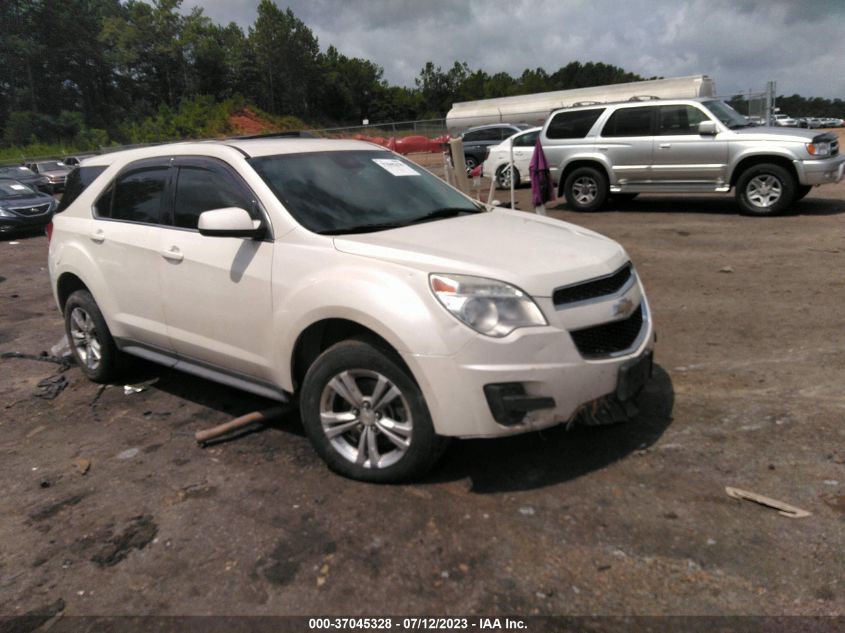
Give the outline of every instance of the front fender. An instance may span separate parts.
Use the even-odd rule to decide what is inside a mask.
[[[279,373],[277,379],[282,388],[292,391],[291,361],[298,338],[310,326],[325,319],[345,319],[366,327],[382,337],[400,354],[447,356],[455,354],[472,338],[472,331],[446,312],[430,292],[427,274],[413,269],[379,262],[377,266],[362,258],[360,262],[327,267],[297,286],[289,289],[281,297],[274,315],[275,329],[279,334],[274,365]]]

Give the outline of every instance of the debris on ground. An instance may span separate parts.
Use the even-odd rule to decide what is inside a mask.
[[[132,518],[130,524],[122,534],[112,537],[104,547],[90,559],[101,567],[111,567],[125,559],[133,549],[141,550],[155,539],[158,529],[151,516],[147,515],[141,515]]]
[[[67,370],[73,363],[73,357],[71,356],[62,358],[51,356],[44,352],[40,355],[35,355],[18,352],[5,352],[0,355],[0,359],[18,359],[33,360],[43,362],[49,362],[62,366],[61,372]]]
[[[38,382],[35,397],[51,400],[55,399],[70,383],[62,373],[59,373],[44,379]]]
[[[726,486],[725,490],[728,495],[737,499],[747,500],[776,510],[782,515],[791,518],[802,518],[812,515],[809,512],[777,500],[752,492]]]
[[[138,455],[139,449],[135,447],[124,450],[115,457],[121,460],[126,460],[131,459]]]
[[[720,269],[719,270],[720,273],[733,273],[735,269],[731,266],[725,266]]]
[[[129,395],[142,392],[147,390],[147,389],[158,381],[158,378],[154,378],[140,383],[134,384],[128,384],[124,385],[124,394]]]
[[[90,469],[91,465],[91,461],[87,459],[83,458],[78,458],[73,462],[76,468],[80,475],[85,475]]]
[[[262,411],[257,411],[246,414],[223,424],[201,431],[195,432],[195,438],[200,446],[204,446],[206,442],[219,438],[225,435],[244,428],[253,424],[262,424],[269,420],[281,417],[288,410],[288,406],[275,406]]]
[[[71,356],[71,350],[66,333],[55,345],[50,348],[50,356],[56,358],[61,359]]]

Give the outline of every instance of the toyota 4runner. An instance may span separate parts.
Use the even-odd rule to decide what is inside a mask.
[[[541,134],[541,144],[560,192],[575,210],[592,211],[602,206],[608,196],[620,199],[631,199],[640,193],[686,193],[727,192],[734,188],[737,202],[742,212],[751,215],[772,215],[783,211],[810,192],[812,186],[838,182],[843,178],[845,156],[839,154],[838,137],[834,134],[787,128],[754,127],[748,120],[722,101],[703,98],[697,99],[635,101],[568,108],[556,111],[547,119]]]
[[[86,187],[72,186],[72,199],[55,217],[50,231],[49,268],[53,289],[77,364],[92,381],[113,380],[129,354],[281,401],[298,396],[302,422],[316,451],[338,473],[369,481],[393,481],[421,476],[441,454],[447,436],[494,437],[539,429],[578,419],[590,423],[618,422],[633,413],[635,398],[651,373],[652,321],[643,288],[628,255],[619,244],[588,230],[553,219],[482,206],[406,159],[367,143],[310,139],[280,139],[184,143],[132,150],[86,159],[77,173],[93,181]]]

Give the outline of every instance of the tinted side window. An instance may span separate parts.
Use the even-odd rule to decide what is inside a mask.
[[[709,120],[701,111],[694,107],[687,105],[674,105],[670,106],[660,106],[659,113],[658,135],[697,135],[699,122]]]
[[[534,146],[539,135],[540,131],[536,131],[521,135],[515,138],[513,143],[515,147],[532,147]]]
[[[221,174],[198,167],[186,166],[180,167],[174,204],[174,226],[184,228],[197,229],[199,215],[203,212],[220,208],[235,207],[245,209],[253,215],[251,198],[243,190]]]
[[[70,172],[67,178],[64,192],[56,213],[62,212],[78,197],[91,182],[105,170],[105,166],[93,166],[91,167],[79,167]]]
[[[584,138],[605,109],[601,108],[596,109],[557,113],[550,123],[547,130],[547,137],[560,139],[573,138]]]
[[[501,140],[501,133],[499,128],[489,128],[487,129],[479,130],[466,134],[463,139],[465,143],[469,142],[490,141],[494,141]],[[510,134],[506,135],[510,137]]]
[[[111,218],[111,207],[114,190],[114,183],[111,183],[101,195],[95,203],[94,208],[95,208],[96,216],[100,218]]]
[[[651,117],[655,107],[639,107],[635,108],[621,108],[612,114],[605,125],[601,135],[604,137],[651,136]]]
[[[136,170],[123,175],[117,180],[113,197],[111,219],[149,223],[159,223],[161,203],[169,171],[167,167],[150,167]]]

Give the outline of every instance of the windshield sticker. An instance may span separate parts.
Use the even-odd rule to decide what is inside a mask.
[[[372,159],[375,163],[390,173],[395,176],[417,176],[421,174],[413,169],[408,165],[397,159]]]
[[[27,190],[27,187],[17,184],[13,184],[9,186],[15,190]]]

